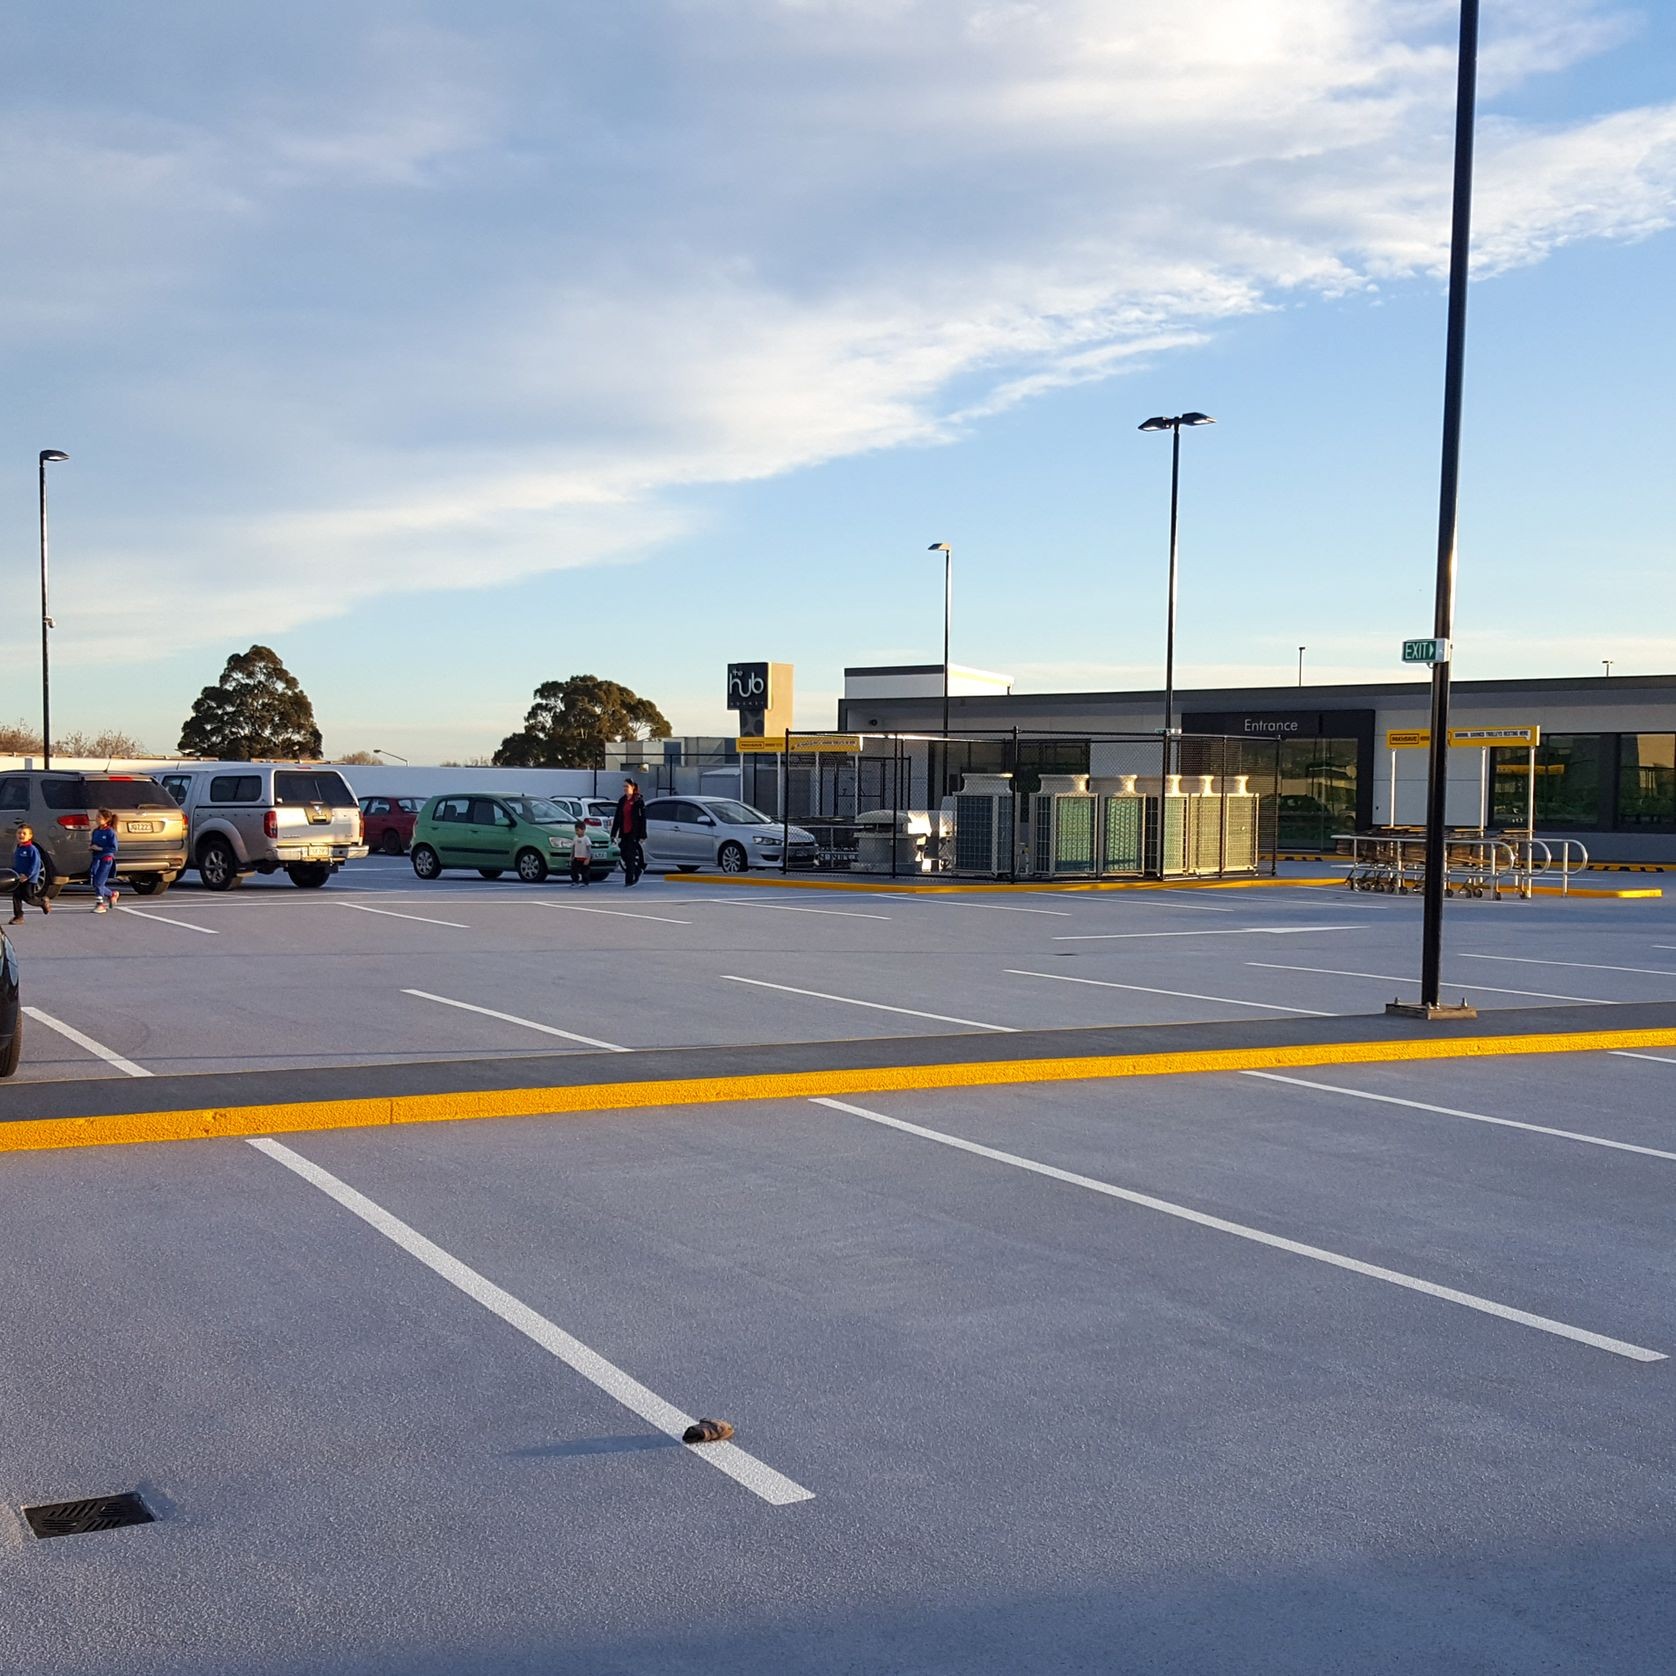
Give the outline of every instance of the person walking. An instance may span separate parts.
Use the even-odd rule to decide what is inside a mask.
[[[645,805],[636,781],[626,778],[623,793],[617,803],[610,832],[611,838],[618,843],[625,876],[625,888],[634,886],[646,869],[643,846],[647,831]]]
[[[95,890],[98,898],[93,909],[94,913],[105,913],[118,902],[120,894],[113,886],[118,846],[115,811],[103,807],[98,812],[98,823],[92,834],[89,879]]]
[[[36,901],[43,914],[50,913],[51,905],[46,889],[47,877],[43,853],[33,840],[33,829],[26,824],[19,827],[12,865],[16,877],[12,897],[14,911],[11,924],[22,923],[26,901]]]
[[[591,844],[583,821],[577,821],[574,826],[570,860],[570,888],[590,886],[590,869],[592,862]]]

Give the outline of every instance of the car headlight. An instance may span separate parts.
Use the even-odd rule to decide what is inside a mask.
[[[564,847],[565,842],[562,838],[555,836],[549,836],[548,842],[551,849],[560,849]]]
[[[752,842],[762,846],[778,846],[782,841],[780,835],[764,836],[755,836]]]

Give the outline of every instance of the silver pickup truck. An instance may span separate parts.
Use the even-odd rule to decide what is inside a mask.
[[[320,888],[346,860],[366,857],[361,811],[351,788],[336,770],[308,763],[249,762],[245,763],[190,763],[155,771],[155,776],[187,814],[189,856],[205,889],[229,890],[251,872],[271,874],[282,869],[301,888]]]

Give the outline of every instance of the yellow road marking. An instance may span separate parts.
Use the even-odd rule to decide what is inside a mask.
[[[881,1067],[395,1096],[20,1120],[0,1124],[0,1152],[262,1135],[328,1129],[849,1095],[1318,1066],[1676,1047],[1676,1028],[1452,1037]]]

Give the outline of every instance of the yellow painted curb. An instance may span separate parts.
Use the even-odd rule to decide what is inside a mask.
[[[780,875],[765,876],[695,874],[669,876],[667,882],[681,885],[700,884],[745,885],[766,888],[864,892],[871,894],[1018,893],[1039,892],[1071,893],[1121,891],[1244,889],[1270,887],[1343,885],[1343,877],[1202,879],[1181,877],[1158,880],[1079,879],[1009,882],[906,883],[888,880],[872,882]]]
[[[0,1152],[250,1136],[346,1128],[770,1100],[1320,1066],[1676,1047],[1676,1028],[1416,1039],[850,1069],[288,1103],[0,1122]]]

